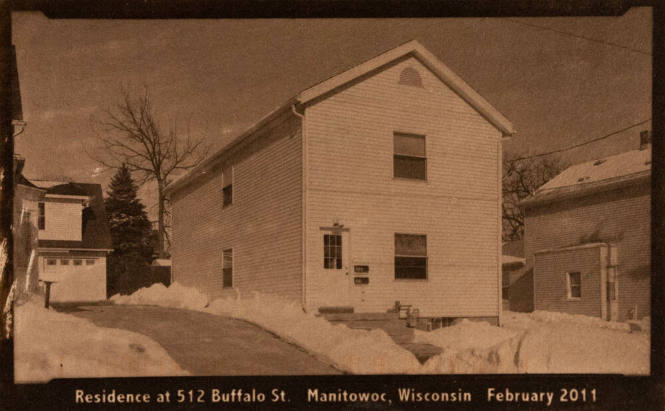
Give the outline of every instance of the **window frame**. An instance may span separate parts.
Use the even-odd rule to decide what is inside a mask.
[[[394,257],[393,261],[394,267],[394,281],[429,281],[429,258],[427,240],[427,234],[421,233],[415,233],[395,232],[393,236],[393,253]],[[417,255],[411,255],[397,254],[395,243],[398,235],[407,236],[425,236],[425,256]],[[421,258],[425,260],[425,278],[413,278],[397,277],[397,258]]]
[[[222,208],[226,208],[233,205],[233,183],[235,178],[234,174],[234,166],[231,166],[222,170]],[[231,174],[231,180],[229,184],[225,185],[226,174]],[[227,197],[229,200],[227,203]],[[223,170],[227,170],[226,172]]]
[[[323,233],[323,270],[340,270],[344,268],[343,263],[344,254],[343,247],[343,236],[342,232],[329,231]],[[329,240],[326,245],[326,237],[336,237],[336,244],[331,244]],[[327,266],[329,260],[334,263],[330,266]],[[326,250],[330,250],[327,258]]]
[[[42,231],[46,229],[45,202],[38,202],[38,230]]]
[[[222,249],[222,289],[234,289],[234,265],[233,252],[233,248]],[[230,285],[226,285],[225,277],[226,275],[226,270],[230,270]],[[227,251],[230,255],[231,267],[225,267]]]
[[[82,266],[83,264],[83,259],[72,259],[73,265],[76,266]]]
[[[566,283],[567,301],[578,301],[582,299],[582,273],[578,271],[570,271],[565,273],[566,279]],[[572,275],[579,275],[579,284],[573,284],[572,279]],[[579,296],[573,296],[573,288],[577,288],[579,291]]]
[[[424,134],[400,131],[393,131],[393,159],[392,166],[393,170],[392,175],[393,179],[397,180],[414,181],[419,181],[427,183],[429,180],[428,169],[427,146],[427,136]],[[416,159],[424,161],[424,178],[418,178],[402,176],[396,176],[396,159],[396,157],[408,159]],[[395,140],[399,135],[404,136],[422,138],[423,140],[423,156],[401,154],[395,153]]]

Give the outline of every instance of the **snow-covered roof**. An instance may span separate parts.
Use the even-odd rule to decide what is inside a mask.
[[[651,146],[641,150],[634,150],[615,155],[578,164],[569,167],[541,187],[530,197],[524,200],[521,205],[530,205],[545,200],[549,200],[560,196],[587,192],[592,189],[608,187],[614,184],[629,181],[649,176],[651,172]]]
[[[525,258],[507,255],[503,254],[505,255],[502,255],[502,265],[524,265],[526,261]]]
[[[169,259],[154,259],[152,263],[153,266],[171,266],[171,260]]]

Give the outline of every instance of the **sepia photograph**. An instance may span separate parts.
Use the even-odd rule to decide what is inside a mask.
[[[8,298],[13,307],[13,372],[15,384],[44,384],[55,379],[134,377],[524,374],[649,376],[651,372],[652,260],[652,7],[635,7],[617,16],[443,18],[223,19],[57,19],[35,10],[11,13],[11,99],[13,134],[13,247],[3,240],[3,261],[11,260],[14,278]],[[307,388],[303,403],[470,403],[472,394],[460,388],[426,392],[405,388],[386,393]],[[286,402],[287,392],[222,390],[200,393],[210,402]],[[543,392],[513,392],[499,388],[487,392],[487,402],[550,406],[556,399]],[[140,395],[80,390],[71,398],[74,403],[147,402]],[[595,388],[567,392],[573,402],[597,400]],[[194,403],[196,393],[176,393]]]

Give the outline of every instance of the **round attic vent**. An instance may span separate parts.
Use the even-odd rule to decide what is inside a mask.
[[[411,67],[406,67],[400,74],[399,84],[417,87],[423,87],[422,82],[419,72],[415,69]]]

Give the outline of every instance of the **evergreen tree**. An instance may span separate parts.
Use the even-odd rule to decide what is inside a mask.
[[[150,276],[150,265],[153,252],[150,241],[152,230],[144,206],[137,197],[137,187],[128,168],[124,166],[119,169],[111,181],[105,202],[106,213],[109,223],[114,251],[110,255],[108,259],[108,271],[107,292],[108,296],[119,293],[126,294],[148,284]]]

